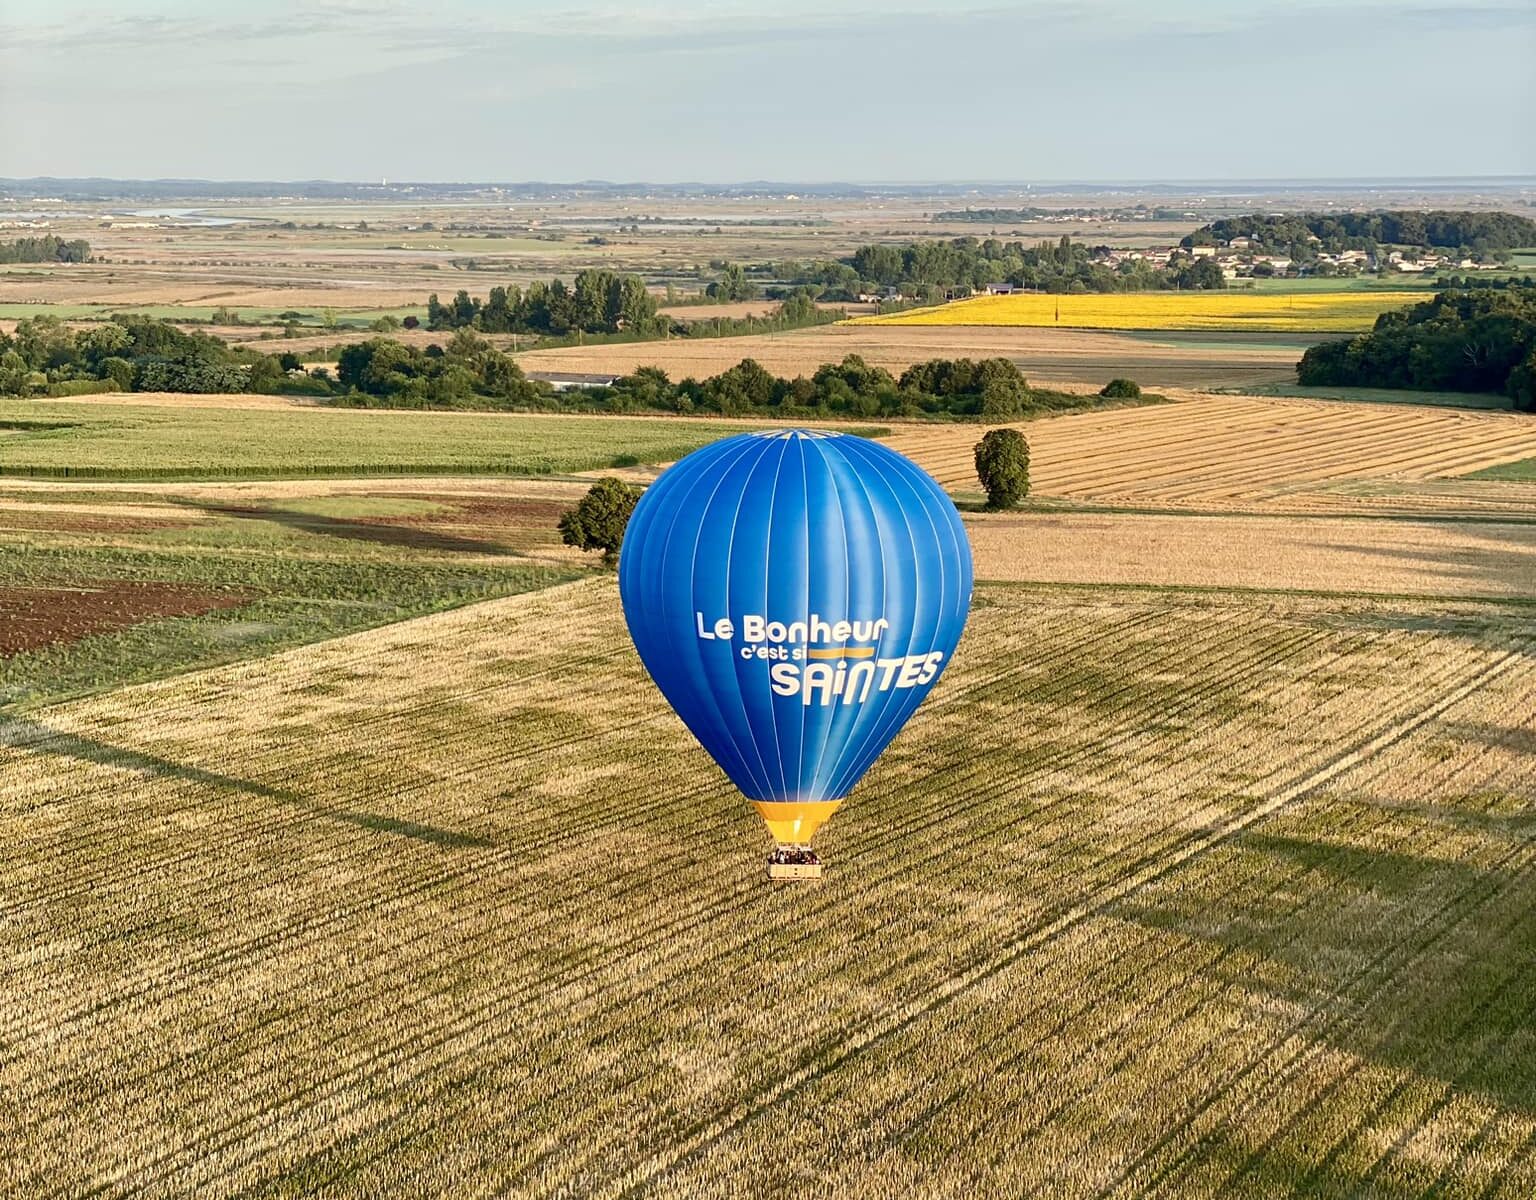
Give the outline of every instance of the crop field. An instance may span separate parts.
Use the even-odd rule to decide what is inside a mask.
[[[967,521],[979,577],[1034,582],[1266,589],[1441,596],[1481,596],[1531,600],[1536,594],[1536,522],[1378,520],[1339,516],[1321,517],[1078,512],[1031,512],[1020,514],[978,514]]]
[[[1095,331],[1014,327],[841,324],[768,335],[570,347],[524,352],[517,357],[524,370],[627,373],[647,364],[661,367],[675,379],[716,374],[749,356],[779,375],[811,374],[821,365],[854,353],[897,374],[913,363],[941,357],[1007,357],[1017,362],[1031,382],[1098,388],[1115,376],[1129,376],[1151,387],[1236,387],[1295,382],[1295,365],[1302,352],[1294,342],[1234,345],[1150,340],[1144,335]]]
[[[1425,294],[1372,281],[1175,294],[996,298],[782,334],[536,349],[498,334],[527,371],[716,373],[748,357],[791,377],[853,353],[895,372],[923,359],[1009,357],[1038,385],[1088,391],[1126,375],[1175,402],[1028,421],[1033,493],[1019,512],[979,512],[972,424],[894,422],[875,432],[934,472],[964,508],[980,583],[957,661],[818,842],[829,870],[818,885],[770,887],[762,825],[652,688],[629,644],[612,575],[560,541],[556,522],[599,473],[643,480],[693,448],[761,421],[344,410],[279,397],[122,395],[0,403],[0,1197],[888,1197],[1453,1197],[1530,1200],[1536,1181],[1536,422],[1511,413],[1425,406],[1394,395],[1289,396],[1301,350]],[[248,323],[215,331],[266,350],[320,354],[426,299],[603,266],[690,294],[734,263],[836,258],[865,243],[991,233],[978,222],[931,223],[935,199],[703,198],[467,204],[227,203],[228,227],[142,228],[104,210],[59,217],[51,231],[88,238],[102,262],[0,268],[0,318],[151,310],[183,318],[308,313],[303,339]],[[1199,221],[1026,225],[1026,241],[1071,235],[1134,246],[1175,241]],[[749,302],[673,308],[687,321],[761,310]],[[421,346],[450,336],[421,329],[391,335]]]
[[[1476,478],[1483,479],[1528,482],[1536,481],[1536,456],[1514,462],[1499,464],[1485,468],[1476,473]]]
[[[0,399],[0,476],[79,477],[110,479],[253,477],[368,474],[546,474],[647,462],[668,462],[705,443],[752,426],[724,421],[334,409],[304,405],[215,407],[209,402],[99,405],[87,400],[44,402]]]
[[[1510,397],[1493,393],[1475,393],[1448,391],[1421,391],[1406,389],[1292,384],[1272,384],[1243,389],[1248,395],[1282,396],[1319,399],[1331,399],[1388,404],[1477,409],[1500,411],[1513,411]]]
[[[1370,329],[1380,314],[1423,299],[1423,292],[1359,290],[1285,293],[1227,290],[1211,292],[1159,292],[1071,295],[1029,294],[986,296],[891,315],[853,318],[856,323],[877,325],[992,326],[1020,326],[1101,329],[1129,329],[1360,332]]]
[[[129,314],[176,322],[208,323],[218,307],[188,305],[60,304],[0,304],[0,318],[12,322],[30,317],[51,316],[66,320],[103,320],[116,314]],[[248,321],[278,324],[283,311],[299,312],[295,324],[318,326],[328,319],[339,326],[362,329],[381,316],[388,315],[401,319],[408,315],[425,318],[426,309],[418,303],[401,307],[354,310],[313,307],[305,312],[286,304],[282,309],[254,307],[235,310],[237,316]]]
[[[1125,505],[1306,510],[1318,506],[1356,510],[1474,512],[1501,508],[1514,515],[1536,516],[1536,498],[1529,489],[1454,479],[1536,454],[1536,423],[1518,414],[1286,399],[1186,395],[1180,403],[1121,411],[1088,413],[1022,425],[1030,442],[1032,487],[1034,494]],[[951,490],[968,493],[975,487],[973,451],[978,430],[963,426],[906,426],[888,443],[915,459]]]
[[[585,487],[580,481],[518,480],[414,481],[82,485],[20,481],[0,490],[0,706],[30,705],[216,663],[233,661],[450,607],[550,585],[580,572],[580,555],[559,543],[556,522]]]
[[[0,721],[1,1089],[15,1118],[0,1124],[0,1190],[19,1195],[649,1195],[1048,1194],[1056,1196],[1531,1195],[1536,1182],[1536,844],[1529,759],[1536,730],[1536,616],[1529,606],[984,585],[953,672],[826,833],[830,875],[814,890],[774,890],[761,880],[764,839],[752,816],[645,682],[624,635],[612,581],[597,578]]]

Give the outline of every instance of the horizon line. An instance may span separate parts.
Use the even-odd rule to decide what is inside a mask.
[[[399,179],[392,183],[384,173],[377,179],[311,178],[221,178],[176,175],[147,177],[70,175],[0,176],[0,184],[82,183],[251,185],[256,184],[308,185],[319,184],[382,188],[436,186],[499,188],[556,187],[907,187],[982,187],[1035,188],[1072,185],[1117,186],[1334,184],[1493,183],[1536,186],[1536,174],[1491,172],[1486,174],[1418,175],[1342,175],[1241,177],[1057,178],[1022,179],[957,177],[945,179],[777,179],[765,178],[722,180],[687,179],[667,180],[637,180],[590,178],[565,180],[543,179],[503,180],[477,179]]]

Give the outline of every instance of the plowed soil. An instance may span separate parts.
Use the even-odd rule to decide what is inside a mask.
[[[191,616],[240,606],[250,598],[247,594],[162,582],[111,581],[92,588],[14,587],[0,589],[0,657],[74,641],[93,635],[110,632],[156,618]]]

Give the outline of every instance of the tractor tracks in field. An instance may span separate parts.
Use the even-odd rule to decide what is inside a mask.
[[[972,992],[1024,959],[1028,954],[1224,844],[1328,784],[1361,763],[1399,743],[1514,668],[1529,652],[1523,648],[1506,650],[1415,711],[1400,716],[1372,734],[1361,734],[1346,748],[1275,790],[1262,802],[1216,822],[1178,846],[1147,859],[1047,921],[1025,931],[961,973],[864,1026],[694,1130],[667,1151],[651,1156],[597,1194],[621,1200],[641,1195],[663,1177],[694,1160],[804,1088],[870,1050],[908,1031],[923,1019]]]

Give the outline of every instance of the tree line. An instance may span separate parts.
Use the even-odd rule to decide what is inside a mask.
[[[512,360],[472,332],[460,330],[446,346],[417,349],[383,337],[347,347],[338,362],[336,404],[361,407],[523,409],[554,411],[744,416],[803,419],[896,417],[1005,420],[1037,413],[1095,407],[1101,399],[1030,387],[1016,365],[1009,359],[939,359],[911,366],[898,377],[853,355],[796,378],[777,377],[750,358],[712,377],[674,381],[658,367],[642,367],[606,386],[555,391],[549,385],[527,379]]]
[[[1498,393],[1508,395],[1517,411],[1536,412],[1536,287],[1438,292],[1432,299],[1379,316],[1371,332],[1350,339],[1321,343],[1308,349],[1297,366],[1301,384]]]
[[[1414,210],[1340,213],[1252,214],[1219,220],[1203,226],[1181,240],[1182,247],[1211,246],[1247,236],[1257,252],[1285,255],[1299,262],[1307,262],[1322,252],[1334,253],[1353,249],[1374,252],[1378,245],[1465,250],[1471,254],[1502,255],[1515,248],[1536,245],[1536,220],[1510,213],[1448,210],[1418,211]]]
[[[791,418],[890,417],[1007,420],[1036,413],[1095,407],[1101,399],[1031,387],[1011,359],[937,359],[912,365],[898,376],[855,355],[795,378],[776,377],[751,358],[708,378],[673,381],[660,369],[646,366],[603,387],[557,391],[545,382],[529,380],[512,357],[472,330],[458,329],[443,345],[413,346],[379,336],[341,348],[333,375],[326,367],[305,372],[297,354],[268,355],[149,317],[122,316],[77,331],[53,316],[24,319],[12,335],[0,334],[0,394],[65,395],[96,391],[243,392],[313,395],[339,405],[365,407],[695,414]],[[1124,382],[1106,389],[1106,398],[1135,399],[1140,391]]]
[[[551,339],[579,334],[598,336],[628,335],[636,339],[678,338],[766,332],[836,321],[844,314],[817,307],[813,289],[794,289],[782,295],[778,311],[760,316],[689,321],[676,320],[658,311],[658,302],[639,276],[599,270],[580,271],[570,286],[560,279],[533,283],[525,290],[516,286],[491,288],[485,301],[462,289],[446,304],[434,293],[427,299],[427,328],[440,331],[467,329],[485,333],[525,333]],[[714,300],[752,299],[757,292],[740,266],[724,263],[724,274],[706,293]]]
[[[1057,241],[1043,241],[1029,247],[1019,241],[965,237],[946,240],[929,240],[900,245],[880,243],[862,246],[846,258],[805,263],[785,263],[771,269],[795,285],[816,287],[822,299],[851,300],[860,295],[892,288],[924,298],[941,298],[952,288],[979,290],[999,284],[1053,293],[1220,289],[1227,285],[1219,266],[1209,259],[1177,254],[1165,270],[1141,260],[1125,260],[1114,268],[1101,261],[1109,247],[1091,247],[1065,235]]]
[[[54,262],[77,263],[89,262],[91,255],[91,245],[83,239],[65,240],[53,235],[46,235],[39,237],[27,237],[8,242],[0,242],[0,263],[35,263]]]
[[[1175,208],[1143,206],[1109,208],[1098,207],[1046,208],[1029,206],[1013,208],[970,208],[959,210],[944,210],[933,214],[932,221],[942,223],[958,222],[1000,224],[1017,224],[1048,220],[1080,219],[1153,220],[1180,220],[1184,215],[1183,210]]]
[[[280,359],[251,350],[232,347],[219,338],[199,332],[188,333],[167,322],[144,316],[118,315],[109,320],[76,330],[52,315],[23,319],[10,336],[0,332],[0,394],[65,395],[107,390],[206,393],[224,392],[306,390],[301,379],[291,379]]]
[[[449,304],[443,304],[435,293],[428,298],[427,325],[434,330],[470,328],[489,333],[528,333],[557,336],[575,332],[596,333],[632,332],[642,336],[660,335],[664,319],[658,317],[657,302],[637,275],[619,275],[605,270],[586,270],[577,274],[571,287],[558,278],[549,283],[533,282],[526,291],[516,286],[491,288],[484,302],[461,289]]]

